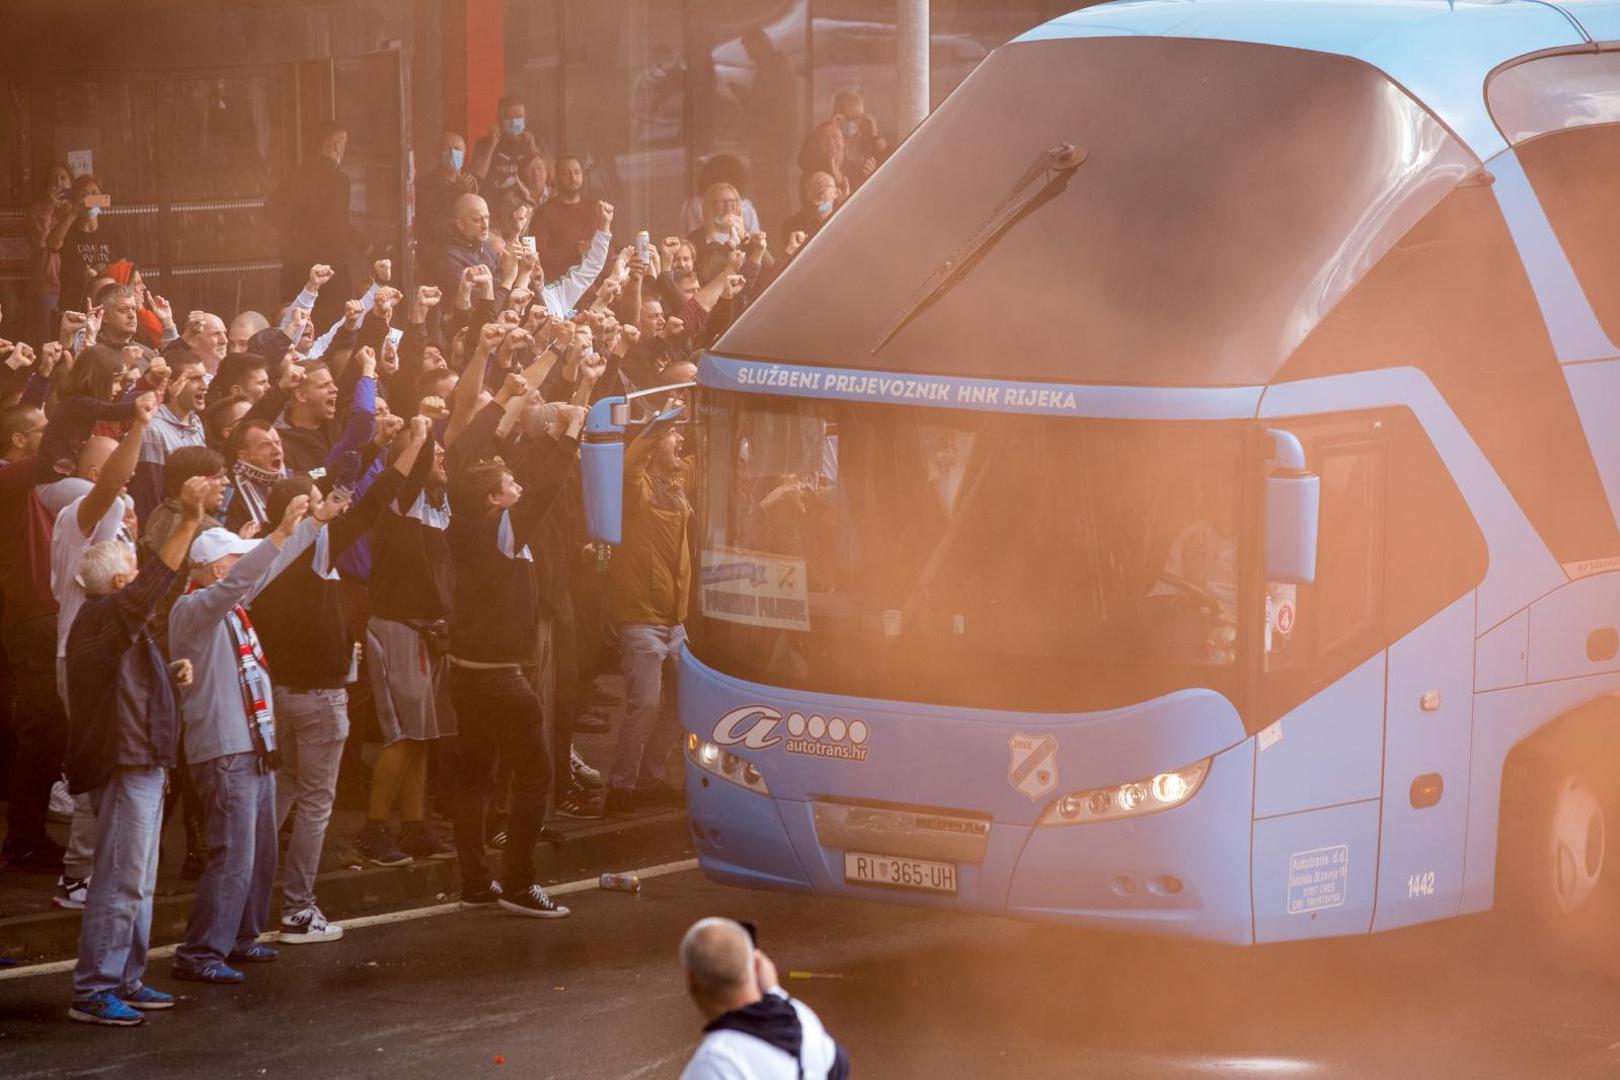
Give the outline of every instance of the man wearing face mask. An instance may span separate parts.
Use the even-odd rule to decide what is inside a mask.
[[[463,195],[479,193],[479,180],[466,166],[466,145],[462,135],[452,131],[445,131],[440,136],[438,157],[433,168],[422,177],[417,186],[417,208],[418,266],[435,267],[443,255],[445,231],[453,216],[457,200]]]
[[[368,246],[365,237],[351,226],[349,218],[350,179],[339,169],[347,147],[347,131],[337,124],[327,124],[320,127],[314,149],[269,198],[266,210],[282,230],[283,296],[292,297],[302,290],[310,266],[323,263],[336,271],[318,295],[312,317],[314,325],[326,328],[342,318],[344,302],[354,296],[348,265],[350,252],[363,252]]]
[[[832,120],[838,124],[845,139],[845,156],[842,165],[843,174],[851,178],[856,187],[876,169],[888,152],[888,141],[879,136],[875,118],[866,111],[863,96],[853,91],[842,91],[834,96]]]
[[[515,95],[507,95],[498,102],[495,123],[487,134],[479,138],[474,147],[469,169],[487,191],[492,192],[512,185],[517,178],[521,162],[530,155],[551,156],[543,152],[533,134],[526,128],[526,108],[522,99]]]

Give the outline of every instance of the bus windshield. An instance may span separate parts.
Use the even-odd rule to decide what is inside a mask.
[[[1020,43],[996,50],[851,198],[716,344],[715,352],[734,357],[925,374],[1134,385],[1250,385],[1266,382],[1371,265],[1479,164],[1443,126],[1379,71],[1355,59],[1298,49],[1226,41],[1111,37]],[[1057,183],[1019,185],[1036,156],[1064,142],[1085,151],[1084,164]],[[992,245],[971,242],[1017,192],[1043,192],[1010,217]],[[953,288],[936,288],[947,262]]]
[[[700,579],[689,624],[698,658],[738,677],[787,688],[952,706],[1043,711],[1085,711],[1131,704],[1186,687],[1207,687],[1235,696],[1237,679],[1241,425],[1236,423],[1078,420],[795,399],[705,391],[699,411]]]

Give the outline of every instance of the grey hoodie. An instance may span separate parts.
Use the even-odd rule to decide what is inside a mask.
[[[157,408],[142,438],[139,460],[128,487],[129,493],[134,500],[138,520],[144,525],[150,513],[164,498],[163,469],[169,455],[182,446],[206,446],[206,436],[200,415],[194,412],[187,419],[181,419],[164,403]]]

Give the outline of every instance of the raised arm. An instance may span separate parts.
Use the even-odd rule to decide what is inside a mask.
[[[468,362],[462,371],[451,402],[451,415],[446,432],[446,447],[454,443],[461,432],[470,422],[477,407],[478,398],[483,388],[489,354],[503,341],[510,328],[496,322],[488,322],[478,332],[477,343]]]
[[[334,466],[349,452],[360,452],[376,434],[376,355],[370,348],[363,348],[354,355],[354,360],[359,366],[360,376],[355,384],[351,410],[341,435],[324,459],[323,464],[330,468]]]
[[[306,528],[307,537],[301,545],[290,545],[289,540],[304,521],[308,508],[308,496],[300,495],[290,501],[286,512],[275,530],[240,559],[225,577],[211,586],[188,594],[177,601],[170,614],[170,641],[185,637],[205,627],[216,624],[234,607],[251,599],[251,595],[292,560],[283,556],[294,555],[313,540],[315,528]]]
[[[46,238],[46,245],[51,252],[59,252],[71,227],[78,219],[82,209],[75,205],[59,216]]]
[[[129,429],[102,467],[94,486],[79,504],[77,523],[82,536],[89,537],[96,525],[110,510],[134,473],[140,454],[143,437],[157,406],[155,394],[147,393],[139,396],[133,404],[134,413]]]
[[[382,471],[351,510],[329,526],[331,533],[331,554],[334,559],[347,550],[371,529],[384,510],[399,494],[428,435],[429,423],[425,417],[414,417],[402,435],[404,446],[390,467]]]
[[[542,436],[531,449],[531,463],[527,474],[530,482],[510,512],[514,532],[521,544],[538,545],[546,517],[570,478],[578,455],[579,435],[583,428],[587,411],[581,406],[562,405],[558,409],[558,418],[548,437]]]
[[[601,202],[598,209],[597,230],[582,261],[546,287],[551,290],[555,302],[547,305],[555,311],[564,311],[575,306],[575,302],[590,288],[605,266],[611,241],[611,226],[615,208],[609,203]]]

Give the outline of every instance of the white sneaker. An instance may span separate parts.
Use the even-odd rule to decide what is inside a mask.
[[[317,905],[312,905],[301,911],[282,917],[279,942],[294,944],[314,943],[339,940],[343,935],[343,928],[339,925],[329,923]]]
[[[90,881],[89,877],[81,879],[63,875],[58,878],[55,892],[52,898],[52,906],[58,909],[82,910],[86,903],[88,885]]]
[[[52,787],[49,799],[47,815],[50,820],[63,821],[70,821],[74,811],[74,799],[68,791],[65,781],[57,780]]]

